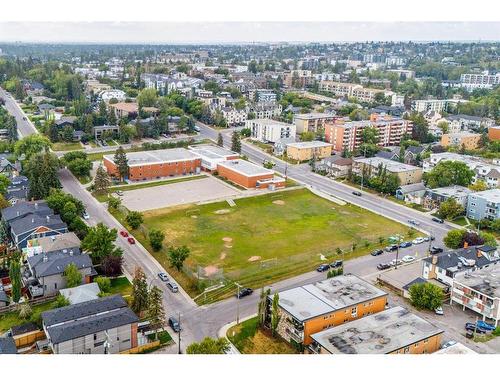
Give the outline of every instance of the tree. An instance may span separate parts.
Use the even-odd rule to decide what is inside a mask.
[[[436,285],[426,282],[422,283],[417,283],[412,285],[409,290],[410,298],[412,305],[420,309],[425,309],[434,310],[437,308],[442,306],[444,295],[442,289]]]
[[[114,162],[117,168],[118,174],[121,181],[123,181],[127,176],[128,178],[129,171],[129,167],[127,158],[124,149],[120,146],[116,151],[114,157]]]
[[[135,313],[140,315],[148,306],[148,287],[146,277],[142,268],[136,267],[132,284],[132,303],[131,308]]]
[[[162,249],[163,245],[163,242],[165,238],[165,234],[160,230],[156,229],[151,229],[149,233],[149,239],[151,246],[152,247],[154,251],[158,251]]]
[[[475,183],[468,186],[469,189],[476,192],[483,191],[488,189],[488,185],[482,180],[477,180]]]
[[[165,327],[165,311],[163,305],[163,292],[157,286],[153,286],[149,292],[148,300],[147,313],[147,317],[149,320],[151,325],[155,330],[155,339],[157,336],[158,329]]]
[[[64,270],[63,276],[65,277],[66,282],[66,286],[69,288],[75,287],[81,284],[82,280],[82,276],[76,265],[73,263],[69,263]]]
[[[121,199],[119,197],[115,197],[111,196],[108,200],[108,209],[114,209],[114,210],[118,209],[121,203]]]
[[[118,276],[122,274],[122,268],[123,258],[121,255],[117,254],[111,254],[104,257],[101,263],[101,265],[104,275],[108,276],[109,277],[114,277]]]
[[[272,336],[275,336],[277,331],[278,325],[281,318],[280,312],[279,301],[279,294],[275,293],[273,297],[272,305],[271,318],[271,328]]]
[[[67,164],[68,169],[77,177],[86,177],[90,176],[90,171],[92,168],[92,162],[89,160],[85,159],[76,159],[72,161]]]
[[[14,302],[16,303],[20,300],[21,296],[21,266],[19,260],[15,259],[11,261],[9,271],[9,277],[11,281],[12,288],[11,289],[11,295]]]
[[[454,230],[450,230],[444,238],[443,241],[446,246],[453,249],[457,249],[463,247],[464,239],[464,237],[467,232],[466,230],[462,229],[452,229]]]
[[[33,311],[28,301],[25,301],[18,306],[18,314],[19,318],[23,320],[27,320],[32,316],[33,312]]]
[[[259,326],[263,328],[266,318],[266,310],[267,300],[271,292],[272,291],[268,288],[265,292],[264,289],[263,287],[261,290],[259,302],[258,307],[258,312]]]
[[[109,293],[109,292],[111,288],[111,281],[108,277],[100,276],[95,279],[95,280],[97,283],[101,292],[104,293]]]
[[[186,349],[186,354],[225,354],[230,347],[229,343],[226,338],[221,337],[216,339],[209,337],[205,337],[201,342],[195,343],[190,344]]]
[[[223,141],[223,137],[221,132],[219,132],[218,135],[217,144],[219,147],[223,147],[224,143]]]
[[[29,199],[43,199],[47,197],[51,189],[54,188],[59,189],[61,185],[58,177],[59,163],[57,156],[46,151],[47,152],[32,155],[28,161],[26,169],[26,175],[29,179]]]
[[[367,127],[363,129],[362,134],[362,141],[363,143],[376,144],[378,143],[378,132],[376,128],[372,127]]]
[[[55,308],[53,309],[64,307],[70,305],[70,300],[69,302],[68,298],[61,294],[59,294],[56,299],[52,304],[52,308]]]
[[[98,223],[95,227],[91,227],[87,235],[81,243],[81,248],[84,250],[89,252],[93,262],[98,264],[106,257],[110,255],[121,255],[121,251],[115,247],[114,242],[117,237],[117,229],[109,229],[102,223]]]
[[[141,90],[137,97],[137,102],[140,108],[148,107],[151,107],[156,106],[157,102],[158,99],[156,90],[153,88],[147,88],[142,90]]]
[[[303,142],[309,141],[313,141],[315,137],[315,136],[314,132],[308,132],[310,131],[302,133],[300,137],[301,141],[305,141]]]
[[[241,143],[240,136],[239,132],[233,131],[232,136],[232,141],[231,139],[232,144],[231,145],[231,149],[232,151],[237,153],[241,153]]]
[[[3,194],[0,194],[0,210],[10,206],[9,200],[8,202]],[[0,244],[1,242],[1,235],[0,237]]]
[[[41,135],[37,134],[33,134],[23,138],[15,143],[14,147],[14,151],[17,157],[24,155],[27,160],[33,155],[49,149],[50,143],[49,139]]]
[[[97,169],[96,174],[94,181],[94,190],[96,194],[108,194],[109,187],[111,183],[108,175],[101,163]]]
[[[140,212],[134,211],[130,211],[132,212],[129,212],[125,219],[125,220],[130,227],[135,230],[136,229],[143,223],[143,216]]]
[[[188,257],[190,253],[190,249],[185,246],[180,246],[182,247],[172,248],[170,249],[167,254],[171,265],[174,267],[179,271],[181,271],[184,262]]]
[[[461,216],[464,212],[464,207],[457,202],[454,198],[450,198],[443,202],[442,202],[439,208],[438,213],[439,217],[443,219],[452,220],[459,216]]]
[[[6,194],[7,190],[7,188],[10,184],[10,182],[9,178],[2,174],[0,174],[0,194]]]
[[[432,170],[433,171],[424,174],[423,178],[427,186],[432,189],[442,187],[454,185],[469,186],[474,176],[474,173],[464,162],[447,160],[439,162]]]

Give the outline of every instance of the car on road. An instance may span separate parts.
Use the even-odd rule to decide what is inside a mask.
[[[400,248],[406,248],[412,246],[412,242],[408,241],[404,241],[406,242],[402,242],[400,245]]]
[[[87,211],[84,211],[82,216],[84,217],[82,218],[86,220],[90,219],[90,216]]]
[[[442,307],[440,307],[442,306],[438,307],[435,309],[434,310],[435,314],[438,315],[444,315],[444,313]]]
[[[457,342],[453,340],[452,340],[445,342],[442,346],[443,350],[445,348],[447,348],[456,344],[457,344]]]
[[[28,119],[25,117],[21,118],[25,121]]]
[[[123,196],[123,191],[121,190],[117,190],[116,193],[118,196]]]
[[[416,244],[420,244],[424,242],[425,242],[424,238],[420,237],[415,238],[412,242],[412,243],[416,245]]]
[[[429,237],[423,237],[423,240],[426,242],[428,242],[432,239]]]
[[[352,194],[356,196],[362,196],[362,193],[357,191],[353,191]]]
[[[319,272],[324,272],[330,269],[330,265],[328,264],[321,264],[316,270]]]
[[[178,321],[175,317],[169,317],[168,322],[169,325],[175,333],[177,333],[181,331],[181,327]]]
[[[389,263],[390,265],[391,266],[401,265],[404,262],[400,259],[394,259]]]
[[[128,237],[127,240],[129,244],[135,244],[136,242],[134,238],[132,237]]]
[[[126,238],[127,237],[129,236],[128,232],[124,230],[121,230],[120,233],[121,236]]]
[[[443,222],[444,224],[444,220],[440,218],[434,217],[433,216],[432,221],[442,224]]]
[[[200,127],[195,125],[193,128],[196,132],[200,132],[201,131]]]
[[[178,292],[178,287],[176,283],[172,281],[168,281],[166,284],[168,288],[171,292],[176,293]]]
[[[410,219],[409,218],[408,223],[415,226],[419,226],[421,224],[417,221],[412,219]]]
[[[377,256],[383,254],[384,251],[381,249],[375,249],[377,250],[373,250],[371,253],[372,256]]]
[[[403,261],[401,262],[408,263],[412,262],[416,259],[415,257],[410,255],[408,255],[404,256],[401,260]]]
[[[390,268],[391,266],[390,264],[386,263],[381,263],[377,265],[377,269],[381,270],[385,270]]]
[[[244,297],[252,294],[253,292],[254,291],[250,288],[243,288],[241,289],[240,289],[239,293],[236,294],[236,298],[240,299]]]
[[[437,253],[441,253],[445,250],[441,247],[437,246],[432,246],[429,252],[432,255],[439,254]]]
[[[391,245],[390,245],[385,248],[385,251],[388,252],[392,252],[397,250],[398,248],[399,247],[395,244]]]
[[[166,273],[161,272],[157,274],[159,275],[158,276],[161,281],[165,282],[169,281],[169,279]]]
[[[341,260],[337,260],[333,262],[330,265],[331,268],[337,268],[342,267],[343,263],[343,261]]]

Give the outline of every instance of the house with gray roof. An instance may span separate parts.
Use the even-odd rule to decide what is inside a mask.
[[[8,305],[10,301],[10,299],[8,295],[7,295],[3,289],[0,289],[0,307],[4,307]]]
[[[120,295],[113,295],[76,304],[48,311],[42,313],[42,324],[50,346],[54,354],[103,354],[108,353],[115,354],[129,350],[138,346],[137,328],[138,318]]]
[[[14,339],[9,336],[5,336],[7,337],[0,337],[0,355],[3,354],[17,354],[17,350]]]
[[[10,178],[10,184],[7,188],[7,191],[5,195],[6,200],[12,205],[22,201],[27,201],[29,192],[29,179],[25,176],[20,175],[16,176]]]
[[[25,216],[14,221],[10,222],[10,235],[13,242],[19,249],[25,248],[29,239],[56,235],[68,232],[67,224],[62,221],[61,216],[53,214],[43,216],[35,213],[30,213]]]
[[[404,200],[405,202],[417,204],[421,204],[424,196],[427,190],[423,182],[419,182],[417,183],[400,186],[396,191],[396,198],[400,200]]]

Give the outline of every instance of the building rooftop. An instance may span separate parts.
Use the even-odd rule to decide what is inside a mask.
[[[54,251],[59,250],[71,248],[79,248],[81,243],[81,242],[74,232],[68,232],[59,235],[53,236],[44,237],[36,239],[37,244],[46,252]]]
[[[211,159],[224,158],[232,156],[238,156],[238,153],[234,152],[218,146],[212,145],[193,145],[188,147],[190,151],[202,157],[211,158]]]
[[[240,174],[242,174],[248,177],[265,175],[274,174],[274,171],[257,165],[245,160],[241,159],[236,159],[232,160],[226,160],[219,163],[219,165],[232,170]]]
[[[383,311],[354,321],[349,322],[327,330],[311,335],[314,340],[321,345],[324,349],[333,354],[386,354],[396,351],[409,345],[444,332],[430,323],[402,307],[398,306]]]
[[[455,281],[469,287],[474,290],[493,298],[500,298],[500,264],[494,264],[487,268],[477,269],[473,272],[456,275]]]
[[[465,187],[457,185],[453,185],[453,186],[444,187],[432,189],[430,189],[430,192],[445,197],[453,197],[453,198],[466,196],[473,192],[469,189]]]
[[[28,257],[27,261],[30,267],[34,272],[34,276],[38,278],[58,274],[62,274],[67,266],[70,264],[74,264],[79,270],[93,267],[90,255],[81,253],[76,247],[71,249],[67,249],[38,254]]]
[[[304,142],[298,142],[288,143],[287,146],[293,147],[301,149],[315,148],[318,147],[330,147],[334,146],[332,144],[320,141],[308,141]]]
[[[298,321],[304,321],[334,311],[343,309],[347,307],[383,296],[388,294],[364,280],[352,274],[346,274],[315,283],[287,290],[279,293],[279,303],[281,307],[295,317]]]
[[[315,113],[310,113],[298,114],[294,115],[294,118],[303,120],[318,119],[327,119],[336,117],[334,114],[330,113],[325,113],[313,112]]]
[[[130,167],[142,165],[157,164],[179,161],[184,161],[196,159],[200,157],[189,150],[182,148],[174,148],[170,149],[147,151],[131,152],[126,154],[128,161]],[[114,164],[114,155],[104,155],[103,157]]]
[[[137,112],[139,111],[139,107],[137,103],[132,103],[122,102],[118,102],[120,103],[110,104],[110,106],[118,110],[129,112]]]
[[[8,337],[0,337],[0,354],[17,354],[17,350],[14,339],[12,337],[6,336]]]
[[[500,189],[490,189],[492,190],[488,190],[476,192],[471,192],[470,196],[473,197],[477,197],[482,198],[488,201],[489,202],[496,203],[500,203]]]
[[[440,350],[433,353],[434,354],[478,354],[477,352],[469,348],[461,343],[458,342],[446,348],[440,349]]]
[[[264,125],[273,126],[288,126],[286,127],[296,126],[293,124],[291,124],[283,122],[265,118],[261,119],[258,119],[246,120],[246,123],[256,123]]]
[[[393,160],[377,157],[373,157],[371,158],[362,158],[354,159],[355,162],[366,164],[370,164],[371,166],[376,167],[381,164],[386,167],[387,171],[394,173],[398,173],[405,172],[420,170],[422,168],[415,166],[398,162]]]
[[[61,295],[65,296],[69,301],[71,305],[79,303],[85,302],[99,298],[100,289],[97,283],[93,281],[93,283],[84,284],[71,288],[66,288],[59,291]]]

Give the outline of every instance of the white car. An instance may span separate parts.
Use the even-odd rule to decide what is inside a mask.
[[[400,265],[403,263],[401,259],[398,259],[396,262],[396,259],[394,259],[389,263],[391,266]]]
[[[402,260],[403,262],[408,263],[412,262],[416,259],[415,257],[410,255],[407,255],[402,258]]]
[[[434,310],[436,315],[444,315],[444,313],[442,307],[438,307]]]
[[[416,245],[416,244],[420,244],[424,242],[425,241],[422,237],[418,237],[416,238],[411,242]]]
[[[85,220],[86,220],[90,219],[90,215],[85,211],[84,211],[83,215],[82,215]]]

